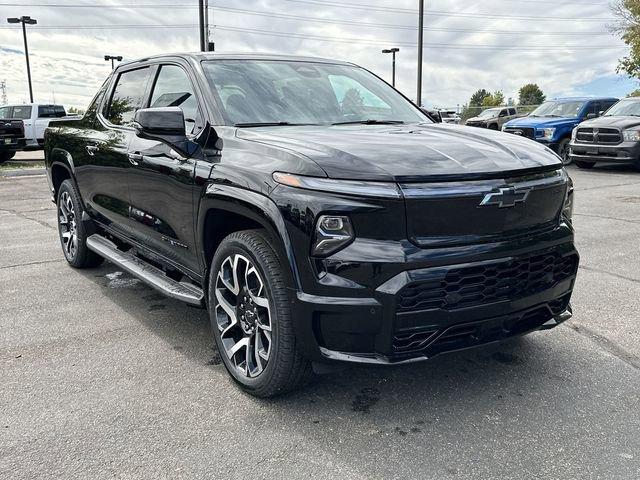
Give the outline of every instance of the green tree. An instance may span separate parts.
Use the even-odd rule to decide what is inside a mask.
[[[484,98],[482,106],[485,107],[492,107],[501,106],[505,104],[505,99],[504,95],[501,91],[497,91]]]
[[[631,49],[629,55],[621,59],[618,66],[617,71],[625,73],[629,76],[635,78],[640,78],[640,2],[637,0],[616,0],[612,7],[614,15],[618,18],[617,22],[613,27],[613,29]]]
[[[632,92],[627,96],[630,97],[640,97],[640,89],[636,89],[636,90]]]
[[[519,89],[519,105],[540,105],[545,101],[546,97],[542,90],[541,90],[537,84],[528,84]]]
[[[490,96],[490,94],[487,90],[483,89],[479,89],[472,95],[469,103],[469,107],[478,107],[482,106],[485,99],[486,98]]]

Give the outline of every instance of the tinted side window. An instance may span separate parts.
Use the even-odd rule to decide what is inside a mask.
[[[149,67],[121,73],[118,78],[117,83],[106,111],[106,117],[112,124],[119,125],[130,125],[133,121],[135,112],[142,107],[144,96],[149,78],[150,71]]]
[[[11,107],[6,106],[4,107],[0,107],[0,119],[6,119],[11,118]]]
[[[515,108],[510,108],[509,110],[509,114],[510,116],[518,114],[517,113]]]
[[[605,101],[607,102],[603,102],[602,109],[602,110],[606,111],[618,102],[614,101]]]
[[[65,112],[62,106],[50,105],[40,105],[38,108],[38,118],[56,118],[65,116]]]
[[[158,75],[151,98],[150,107],[179,107],[183,110],[185,121],[186,133],[194,133],[200,128],[199,110],[196,96],[189,78],[183,69],[174,65],[163,65]]]

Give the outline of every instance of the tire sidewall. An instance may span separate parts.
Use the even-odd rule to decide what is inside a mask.
[[[270,384],[273,376],[280,351],[280,315],[286,315],[290,313],[282,310],[282,306],[278,307],[274,301],[273,289],[274,287],[272,279],[268,273],[268,267],[262,258],[255,254],[242,238],[236,236],[223,241],[214,256],[210,270],[208,294],[209,316],[215,342],[221,359],[232,378],[245,389],[252,391],[264,388]],[[263,280],[267,294],[271,314],[272,340],[270,356],[264,371],[257,377],[251,378],[241,375],[227,356],[221,340],[216,318],[216,310],[217,302],[215,295],[216,281],[220,267],[225,259],[235,254],[240,254],[248,258],[258,270]]]
[[[82,219],[82,214],[83,210],[74,187],[70,180],[65,180],[61,185],[58,191],[56,204],[58,220],[57,223],[58,227],[59,239],[65,258],[70,265],[77,267],[82,266],[82,261],[86,253],[86,236]],[[67,255],[62,238],[62,230],[59,219],[59,210],[62,195],[65,191],[68,193],[73,204],[74,213],[76,220],[77,247],[75,256],[71,258]]]
[[[562,139],[558,145],[558,154],[562,160],[564,165],[569,165],[573,162],[569,154],[569,149],[570,139],[564,138],[566,139]]]

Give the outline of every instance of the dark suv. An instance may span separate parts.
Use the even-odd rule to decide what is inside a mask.
[[[46,132],[45,153],[51,187],[57,204],[61,245],[69,264],[79,268],[95,266],[105,257],[167,295],[208,309],[218,350],[229,373],[244,388],[256,396],[271,396],[294,388],[310,377],[312,363],[339,361],[384,364],[410,362],[559,325],[571,316],[569,303],[578,266],[571,222],[572,186],[558,156],[546,148],[514,135],[433,123],[416,106],[375,75],[352,64],[330,60],[254,55],[185,54],[150,58],[119,66],[99,91],[82,120],[60,122]]]

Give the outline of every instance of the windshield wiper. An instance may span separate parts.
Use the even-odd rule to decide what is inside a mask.
[[[283,121],[279,122],[259,122],[237,123],[233,125],[240,128],[245,127],[252,127],[275,126],[297,126],[318,125],[313,123],[295,123]]]
[[[404,124],[404,121],[396,120],[384,120],[366,119],[368,120],[349,121],[332,123],[332,125],[348,125],[353,124],[374,125],[385,125],[400,124]]]

